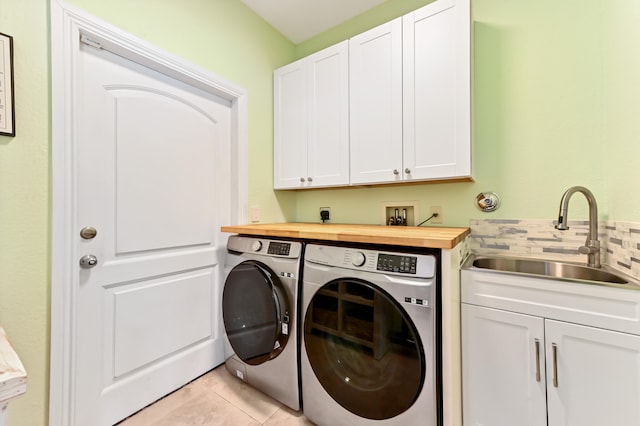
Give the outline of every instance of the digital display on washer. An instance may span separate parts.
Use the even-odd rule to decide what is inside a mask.
[[[268,254],[279,255],[283,255],[288,256],[290,252],[291,245],[290,243],[276,242],[270,242],[268,248]]]
[[[417,257],[413,256],[403,256],[379,253],[378,257],[377,270],[410,274],[416,274]]]

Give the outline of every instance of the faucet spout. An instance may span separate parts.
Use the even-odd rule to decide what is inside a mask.
[[[554,228],[561,230],[568,230],[568,209],[569,201],[574,193],[579,192],[585,196],[588,202],[589,208],[589,232],[584,246],[579,247],[579,252],[588,255],[588,266],[598,268],[601,266],[600,255],[600,243],[598,239],[598,218],[597,203],[595,198],[591,191],[584,187],[580,186],[573,186],[566,190],[561,199],[558,217],[558,221]]]

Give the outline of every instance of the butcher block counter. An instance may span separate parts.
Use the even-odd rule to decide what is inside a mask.
[[[255,224],[228,226],[220,227],[223,232],[249,235],[332,241],[379,244],[412,247],[452,249],[470,233],[469,228],[445,227],[384,226],[380,225],[338,224],[303,223],[276,223],[272,224]]]

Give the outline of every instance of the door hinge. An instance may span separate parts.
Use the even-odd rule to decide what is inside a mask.
[[[87,36],[81,33],[80,37],[80,41],[85,44],[92,47],[99,49],[103,49],[102,44],[98,41],[94,40]]]

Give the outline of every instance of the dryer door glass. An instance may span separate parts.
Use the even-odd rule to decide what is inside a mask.
[[[223,319],[226,332],[230,343],[237,356],[246,363],[252,365],[260,364],[279,355],[287,343],[289,330],[290,306],[287,294],[281,282],[269,267],[258,261],[249,260],[241,263],[231,270],[226,280],[223,292]]]
[[[318,380],[330,396],[344,408],[361,417],[378,420],[391,418],[406,411],[416,400],[423,386],[425,378],[425,356],[418,332],[404,309],[383,290],[371,283],[355,279],[341,279],[329,282],[316,292],[307,309],[304,322],[304,338],[306,353],[312,368]]]

